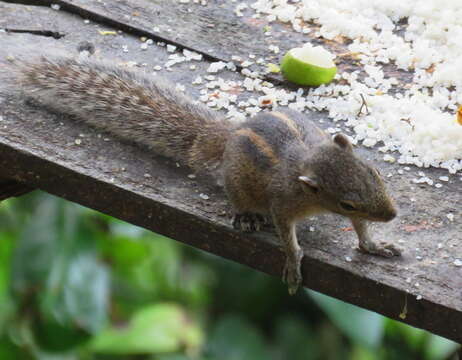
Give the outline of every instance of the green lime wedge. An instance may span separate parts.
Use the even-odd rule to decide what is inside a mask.
[[[313,86],[317,86],[329,83],[335,76],[337,69],[333,61],[334,56],[329,52],[320,46],[314,47],[308,44],[299,48],[293,48],[286,53],[281,62],[281,70],[284,76],[287,80],[300,85]]]

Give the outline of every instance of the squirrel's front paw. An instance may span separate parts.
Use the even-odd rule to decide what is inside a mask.
[[[235,229],[240,230],[244,232],[249,232],[258,231],[262,229],[266,222],[265,218],[262,215],[253,213],[239,213],[241,214],[236,213],[233,219],[232,224]]]
[[[302,250],[299,250],[297,253],[287,256],[285,264],[283,271],[283,282],[287,284],[288,288],[289,295],[294,295],[297,291],[302,281],[301,266],[301,261],[304,255]]]
[[[374,243],[368,243],[366,247],[362,244],[360,244],[359,249],[362,253],[363,252],[379,256],[390,258],[396,256],[401,256],[402,252],[402,249],[392,244],[384,242],[382,242],[378,245]]]

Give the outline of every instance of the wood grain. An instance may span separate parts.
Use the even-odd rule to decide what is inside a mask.
[[[284,258],[274,234],[265,232],[249,235],[234,231],[230,225],[230,209],[222,191],[216,188],[205,175],[195,180],[188,179],[189,170],[134,146],[88,128],[67,118],[38,109],[9,94],[0,83],[0,115],[2,119],[0,137],[0,167],[3,176],[89,207],[275,276],[280,276]],[[376,162],[383,174],[393,173],[388,182],[400,209],[399,217],[391,223],[377,226],[374,233],[376,240],[401,241],[406,253],[402,259],[387,260],[355,252],[356,238],[344,220],[332,215],[308,220],[297,229],[305,254],[303,265],[304,285],[313,289],[462,343],[462,269],[453,264],[455,258],[461,257],[460,242],[462,230],[460,219],[449,221],[446,216],[449,212],[460,214],[462,196],[459,183],[451,182],[440,189],[418,186],[412,182],[413,172],[397,175],[398,166],[379,162],[381,155],[374,150],[357,149],[362,156]],[[148,67],[165,62],[169,54],[162,48],[154,48],[150,51],[139,51],[140,39],[127,36],[100,36],[97,30],[108,29],[108,24],[84,24],[81,18],[51,9],[6,5],[0,3],[0,12],[9,9],[1,24],[12,22],[24,29],[28,23],[40,29],[58,31],[67,35],[60,39],[28,34],[0,33],[0,45],[3,50],[0,60],[0,67],[5,64],[5,54],[20,50],[25,57],[35,47],[54,50],[60,48],[72,52],[80,41],[92,39],[99,51],[98,56],[120,63],[135,61]],[[163,74],[172,81],[185,84],[187,92],[197,98],[199,90],[190,84],[192,79],[207,68],[208,62],[200,62],[196,72],[189,71],[187,63]],[[332,124],[323,113],[311,115],[324,121],[324,127]],[[435,169],[426,172],[434,177],[445,173]],[[239,79],[239,73],[226,74],[231,79]],[[197,45],[188,38],[183,40],[193,48]],[[208,194],[210,199],[205,201],[198,196],[202,193]],[[121,51],[123,45],[133,49],[128,53]],[[128,1],[116,1],[114,7],[118,3],[127,5]],[[82,0],[74,0],[73,5],[82,4]],[[216,15],[221,11],[217,2]],[[232,53],[225,49],[222,56]],[[108,13],[102,13],[101,18],[107,17]],[[79,146],[75,139],[83,140]]]

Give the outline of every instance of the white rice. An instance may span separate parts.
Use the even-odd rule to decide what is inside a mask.
[[[353,140],[367,146],[379,145],[381,151],[398,151],[397,163],[412,164],[422,167],[432,166],[445,168],[454,173],[462,169],[462,126],[457,123],[455,115],[458,106],[462,104],[462,47],[459,42],[462,37],[462,0],[303,0],[299,1],[275,0],[258,0],[250,6],[270,21],[276,20],[291,23],[294,31],[313,34],[305,22],[312,21],[320,25],[320,30],[313,35],[332,40],[341,35],[354,40],[349,46],[351,53],[358,53],[366,78],[362,83],[358,81],[359,72],[338,74],[336,79],[345,81],[348,85],[340,85],[338,81],[311,91],[305,96],[261,85],[260,79],[253,79],[256,75],[249,70],[242,74],[249,76],[243,83],[247,90],[260,92],[271,98],[274,105],[287,105],[298,110],[326,110],[333,121],[344,121],[355,133]],[[398,68],[414,72],[412,86],[407,86],[395,78],[385,78],[381,65],[393,62]],[[362,103],[361,94],[367,102],[369,112],[357,115]],[[408,25],[400,26],[398,22],[406,18]],[[238,11],[246,9],[241,4]]]

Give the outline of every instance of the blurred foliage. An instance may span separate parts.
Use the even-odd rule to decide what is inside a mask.
[[[288,296],[285,287],[276,279],[82,207],[39,192],[0,203],[0,360],[99,360],[128,359],[167,360],[336,360],[409,359],[438,360],[451,359],[458,346],[453,342],[311,291],[301,291],[294,297]]]

